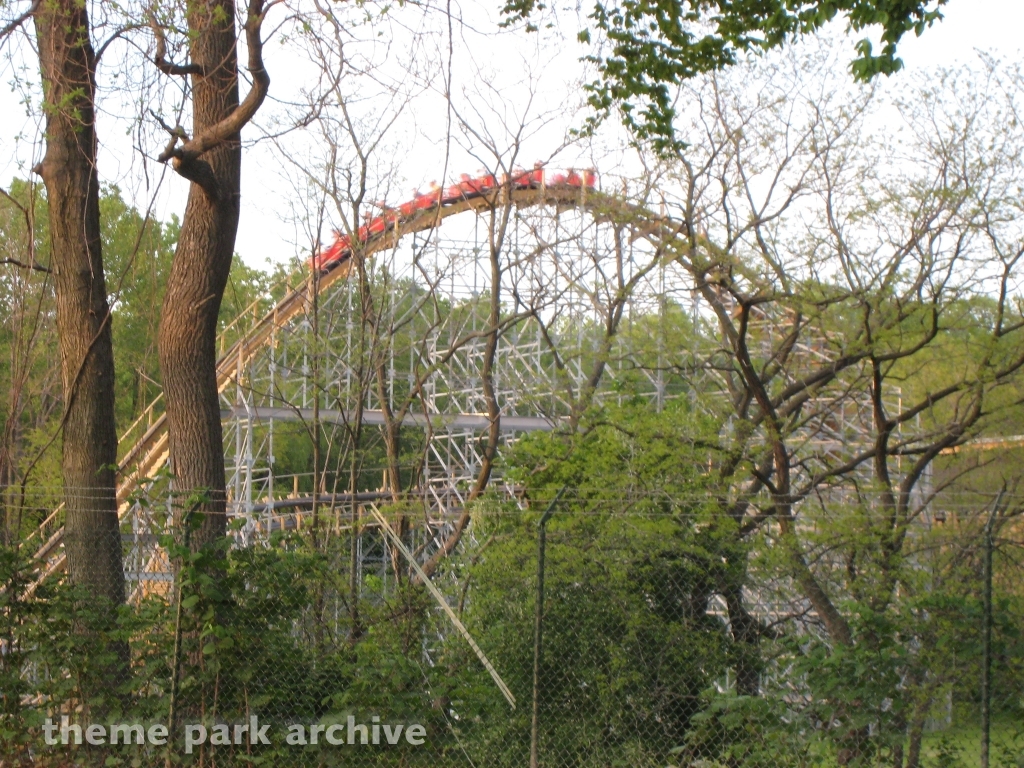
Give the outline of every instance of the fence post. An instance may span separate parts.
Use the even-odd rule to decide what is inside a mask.
[[[992,589],[993,531],[995,519],[1005,489],[1000,491],[991,509],[984,531],[984,593],[982,692],[982,730],[980,750],[980,768],[989,768],[990,756],[991,697],[991,666],[992,658],[991,647],[993,618],[992,617]]]
[[[532,691],[531,739],[530,750],[530,768],[539,768],[539,689],[543,620],[544,569],[546,541],[546,525],[567,486],[563,486],[552,500],[540,519],[538,526],[538,556],[533,668]]]

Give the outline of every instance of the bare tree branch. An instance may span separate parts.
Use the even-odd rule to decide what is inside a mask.
[[[7,37],[16,30],[36,13],[42,3],[42,0],[33,0],[29,8],[6,25],[0,31],[0,41]]]
[[[263,41],[261,37],[262,25],[269,10],[282,0],[274,0],[268,4],[260,0],[250,0],[247,17],[244,27],[248,51],[248,67],[253,83],[245,98],[231,114],[179,145],[178,138],[172,134],[172,141],[157,158],[159,162],[171,161],[172,167],[182,176],[200,185],[212,199],[218,199],[221,193],[209,165],[200,160],[203,154],[238,135],[243,127],[248,124],[263,103],[269,90],[270,78],[263,61]],[[188,72],[201,77],[202,73]]]
[[[192,63],[184,65],[178,65],[171,62],[166,58],[167,53],[166,38],[163,28],[158,22],[154,12],[151,8],[147,13],[149,24],[153,32],[156,43],[156,49],[153,57],[153,61],[157,68],[165,74],[173,76],[187,76],[194,75],[201,76],[205,75],[205,70],[202,66]]]

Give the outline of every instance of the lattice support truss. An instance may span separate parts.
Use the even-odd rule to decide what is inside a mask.
[[[499,410],[499,456],[526,431],[559,429],[576,410],[599,362],[605,367],[596,400],[619,398],[623,381],[659,409],[673,398],[701,392],[702,402],[725,396],[725,384],[709,362],[714,354],[713,318],[683,270],[658,250],[657,221],[625,218],[610,196],[592,206],[579,192],[550,198],[538,194],[513,207],[503,229],[501,206],[464,205],[438,226],[440,217],[376,246],[370,254],[290,294],[231,349],[219,364],[230,516],[241,521],[236,533],[240,545],[250,544],[273,531],[300,529],[311,508],[307,497],[317,491],[336,526],[368,504],[384,503],[392,497],[382,478],[381,456],[388,423],[401,419],[403,488],[423,500],[420,557],[429,558],[466,505],[480,474],[493,405]],[[140,585],[169,579],[169,566],[154,540],[172,516],[167,483],[154,469],[166,462],[166,445],[155,431],[160,423],[156,405],[136,427],[146,451],[138,450],[135,491],[120,493],[128,578]],[[826,460],[870,434],[870,403],[825,391],[811,405],[820,416],[802,426],[802,450]],[[329,484],[314,490],[312,468],[295,466],[295,446],[318,436],[323,466],[334,461]],[[685,316],[708,348],[683,348],[664,331],[667,316]],[[389,554],[369,540],[361,544],[368,568],[385,569]],[[810,339],[794,353],[812,363],[828,359],[825,346]],[[766,351],[779,328],[767,317],[760,328]],[[358,465],[356,494],[342,469]],[[511,494],[496,468],[489,485]],[[357,435],[368,458],[352,462]],[[605,332],[613,315],[619,324],[609,343]],[[43,527],[38,536],[45,543],[51,529]]]

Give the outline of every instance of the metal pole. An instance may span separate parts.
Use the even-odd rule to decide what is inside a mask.
[[[183,613],[182,608],[182,575],[181,571],[184,564],[181,563],[175,576],[177,589],[177,598],[174,640],[172,656],[172,675],[170,689],[168,720],[168,735],[165,768],[172,768],[172,748],[175,742],[174,738],[180,679],[182,628]],[[182,515],[183,533],[183,548],[186,552],[190,550],[191,526],[191,518],[196,505],[194,505]]]
[[[539,762],[539,690],[542,636],[545,550],[546,546],[546,524],[567,487],[563,486],[553,499],[539,520],[537,582],[534,646],[532,693],[531,743],[530,748],[530,768],[538,768]]]
[[[984,531],[984,604],[982,694],[982,731],[980,753],[980,768],[989,768],[990,752],[991,702],[991,673],[992,607],[992,583],[993,533],[994,523],[1004,491],[1001,490],[992,507]]]

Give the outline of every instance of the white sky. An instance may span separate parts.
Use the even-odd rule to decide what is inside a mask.
[[[900,48],[901,56],[908,67],[923,68],[946,65],[971,58],[976,50],[993,51],[1008,60],[1020,59],[1022,55],[1021,32],[1024,28],[1024,4],[1018,0],[950,0],[943,12],[945,17],[943,21],[929,30],[920,38],[907,37]]]
[[[535,134],[525,142],[521,165],[549,157],[570,127],[580,122],[578,81],[584,76],[573,44],[504,32],[494,34],[497,4],[467,0],[462,10],[475,31],[457,35],[452,52],[454,66],[452,88],[456,108],[466,114],[480,111],[472,120],[475,128],[502,135],[501,118],[519,117],[530,98],[527,70],[532,70],[535,94],[531,105]],[[298,174],[283,166],[274,146],[264,143],[247,150],[243,168],[242,214],[236,249],[245,261],[254,265],[291,259],[308,240],[301,223],[305,210],[295,192]],[[972,60],[980,49],[1009,60],[1021,59],[1020,30],[1024,29],[1024,4],[1018,0],[950,0],[944,11],[946,19],[919,38],[906,38],[899,51],[909,69],[926,69]],[[408,199],[411,189],[442,178],[448,152],[448,179],[483,165],[472,153],[469,140],[445,142],[446,108],[436,89],[418,97],[385,144],[386,162],[396,169],[387,193],[389,203]],[[116,183],[144,209],[159,169],[148,163],[148,183],[129,137],[130,126],[119,124],[114,114],[100,117],[101,145],[100,168],[104,180]],[[0,183],[5,185],[31,165],[38,135],[36,121],[27,118],[16,88],[0,89]],[[309,68],[285,47],[268,47],[268,66],[272,79],[272,96],[291,98]],[[183,211],[187,183],[168,172],[156,197],[155,211],[162,219]],[[314,160],[321,148],[314,133],[309,130],[281,139],[296,156]],[[614,156],[578,148],[556,157],[555,164],[589,160],[600,170],[619,163]],[[400,72],[403,65],[401,43],[379,56],[385,71]],[[422,62],[447,57],[444,31],[427,42],[436,49],[417,54]],[[490,99],[479,95],[480,82],[494,83]],[[271,105],[260,116],[265,122],[282,109]],[[3,82],[11,82],[17,70],[7,68]],[[562,18],[567,25],[578,23],[574,12]],[[369,99],[364,115],[377,116]],[[408,7],[395,10],[396,18],[411,12]],[[852,39],[846,47],[847,60],[853,56]],[[243,136],[249,140],[255,135],[251,127]],[[154,146],[148,149],[154,156],[162,147]]]

